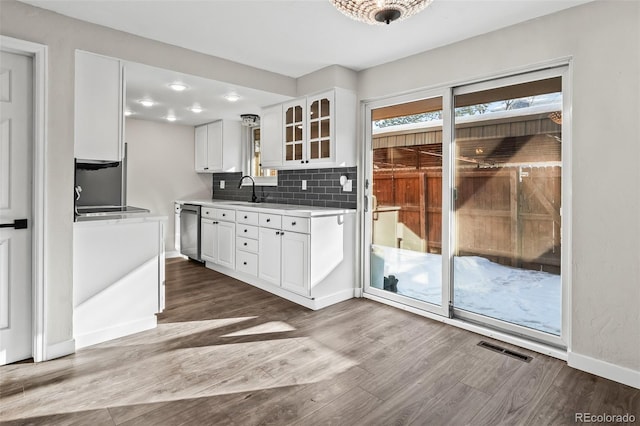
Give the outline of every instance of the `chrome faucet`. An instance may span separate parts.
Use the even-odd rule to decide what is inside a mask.
[[[239,183],[238,188],[241,188],[242,184],[244,179],[247,178],[251,179],[252,183],[252,195],[251,202],[253,203],[257,203],[258,201],[257,197],[255,193],[255,181],[251,176],[247,175],[243,176],[242,176]]]

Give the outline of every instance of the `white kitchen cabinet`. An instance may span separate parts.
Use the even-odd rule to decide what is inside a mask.
[[[259,278],[288,290],[304,296],[309,296],[309,245],[310,239],[309,234],[289,231],[283,229],[291,229],[291,222],[294,227],[299,223],[307,223],[308,218],[299,218],[267,213],[260,213],[259,218]]]
[[[306,206],[285,206],[243,203],[240,207],[237,202],[203,200],[196,203],[202,205],[202,219],[220,223],[225,221],[235,224],[235,266],[230,266],[231,262],[227,261],[224,266],[220,262],[216,251],[225,251],[213,243],[222,228],[212,228],[210,237],[203,236],[203,243],[213,247],[208,251],[203,248],[202,253],[209,256],[206,267],[232,277],[309,308],[318,309],[353,297],[356,290],[356,216],[354,211]],[[231,247],[232,242],[230,236],[225,248]],[[205,225],[202,232],[208,232]]]
[[[309,284],[309,244],[310,238],[308,234],[304,234],[282,230],[281,235],[281,286],[286,289],[301,295],[308,296],[310,291]]]
[[[240,121],[224,120],[220,120],[201,126],[195,127],[195,168],[196,172],[208,173],[221,172],[238,172],[242,170],[241,163],[241,142],[242,127]]]
[[[235,211],[231,210],[215,209],[208,209],[204,208],[202,213],[201,226],[201,256],[203,260],[214,263],[229,268],[235,268],[235,244],[236,234]]]
[[[336,167],[356,166],[356,116],[357,108],[356,97],[354,93],[340,88],[336,88],[327,91],[290,101],[282,105],[282,128],[283,168]]]
[[[80,160],[121,161],[124,156],[124,101],[125,97],[124,68],[120,60],[82,51],[75,51],[75,86],[74,157]]]
[[[261,159],[260,167],[265,168],[276,168],[283,165],[283,146],[282,139],[283,121],[282,104],[272,106],[262,109],[260,123],[260,149]]]
[[[259,260],[258,277],[263,280],[273,285],[280,286],[281,272],[281,237],[279,229],[261,227],[259,230],[259,251],[258,249]]]

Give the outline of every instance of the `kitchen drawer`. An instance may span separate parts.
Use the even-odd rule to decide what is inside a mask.
[[[237,211],[236,216],[236,220],[238,224],[245,224],[258,226],[259,222],[259,214],[256,212],[241,211]]]
[[[215,209],[215,218],[219,220],[227,221],[231,221],[235,222],[235,216],[236,212],[235,210],[223,209]]]
[[[259,224],[261,227],[265,227],[277,229],[281,229],[281,223],[282,216],[275,214],[259,213]]]
[[[206,207],[202,207],[201,210],[201,217],[203,218],[214,219],[216,218],[215,214],[215,210],[214,208]]]
[[[284,230],[302,233],[310,233],[310,219],[308,218],[297,217],[283,216],[282,219],[282,229]]]
[[[254,253],[258,251],[258,240],[242,237],[238,236],[236,239],[236,248],[239,250],[254,252]]]
[[[257,276],[258,268],[258,255],[254,253],[250,253],[239,250],[236,250],[236,270],[252,276]]]
[[[258,239],[258,227],[249,225],[238,224],[236,227],[236,235],[239,236],[251,239]]]

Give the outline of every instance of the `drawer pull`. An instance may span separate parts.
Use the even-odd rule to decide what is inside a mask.
[[[243,245],[246,246],[249,244],[246,242],[245,241]]]
[[[248,219],[248,215],[247,217],[245,214],[244,219]]]
[[[243,230],[244,234],[245,233],[249,231],[246,229]]]
[[[225,217],[226,217],[226,213],[223,213],[222,216]]]
[[[247,265],[247,262],[243,262],[243,265]]]
[[[280,232],[278,231],[276,231],[276,235],[280,235]]]
[[[272,220],[269,218],[267,218],[266,221],[268,223]]]
[[[296,221],[294,221],[290,224],[293,226],[297,225],[296,224]]]

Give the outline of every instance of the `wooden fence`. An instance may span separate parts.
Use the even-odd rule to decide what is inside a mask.
[[[499,263],[525,268],[560,273],[560,234],[561,167],[556,166],[542,167],[471,168],[459,170],[456,176],[456,196],[455,205],[456,217],[457,255],[478,255]],[[399,221],[422,241],[420,247],[410,247],[426,252],[439,253],[441,249],[442,231],[442,176],[440,171],[432,170],[408,171],[374,171],[373,191],[379,206],[400,206]],[[397,246],[402,247],[401,239]]]

